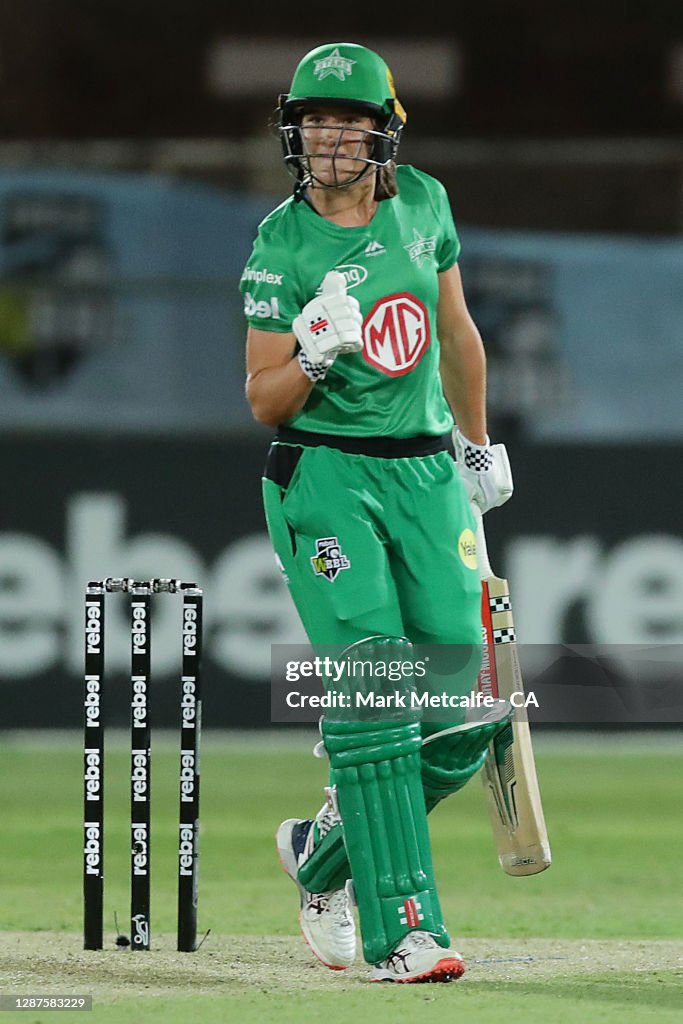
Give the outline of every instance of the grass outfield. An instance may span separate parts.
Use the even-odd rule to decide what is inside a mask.
[[[127,931],[128,890],[128,755],[123,735],[110,742],[106,760],[106,951],[85,953],[81,947],[81,737],[77,734],[56,738],[0,733],[0,765],[3,851],[0,887],[0,994],[93,994],[94,1012],[84,1020],[129,1024],[133,1020],[190,1024],[226,1021],[310,1024],[330,1020],[389,1024],[414,1011],[426,1022],[452,1017],[472,1024],[553,1022],[614,1024],[679,1021],[683,1004],[683,905],[681,894],[683,736],[567,739],[543,734],[536,739],[537,760],[554,860],[551,870],[532,878],[508,878],[497,866],[482,789],[477,779],[430,817],[440,898],[455,943],[470,965],[459,983],[443,986],[380,986],[368,984],[362,962],[347,972],[329,972],[312,960],[297,931],[295,890],[279,867],[272,838],[276,825],[285,816],[309,814],[320,806],[325,765],[309,756],[315,733],[304,737],[245,737],[206,734],[202,762],[202,856],[200,890],[200,931],[212,930],[197,954],[177,954],[173,947],[176,908],[177,748],[175,736],[153,738],[152,953],[139,955],[115,949],[114,911]],[[83,1020],[82,1013],[3,1013],[1,1021]]]

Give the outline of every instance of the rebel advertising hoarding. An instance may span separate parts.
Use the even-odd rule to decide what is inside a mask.
[[[270,436],[268,430],[233,438],[160,438],[4,437],[0,442],[3,488],[3,515],[0,534],[0,727],[80,726],[83,717],[84,591],[88,581],[106,577],[173,578],[197,582],[204,592],[204,726],[227,728],[266,726],[270,723],[271,646],[300,648],[306,640],[271,549],[261,504],[260,481]],[[623,663],[637,650],[639,680],[652,684],[657,712],[648,721],[677,721],[670,694],[681,684],[679,652],[683,643],[683,541],[680,535],[680,446],[508,446],[515,477],[514,498],[485,517],[493,571],[509,578],[517,638],[528,658],[555,645],[569,651],[618,652]],[[151,637],[152,667],[151,704],[154,725],[175,725],[179,698],[183,631],[182,604],[170,593],[152,596]],[[108,720],[123,727],[129,723],[130,599],[119,592],[106,595],[106,696]]]

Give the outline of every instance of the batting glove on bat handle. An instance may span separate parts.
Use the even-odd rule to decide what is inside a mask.
[[[453,434],[453,439],[457,464],[470,501],[477,505],[482,514],[505,503],[513,494],[513,485],[511,469],[505,446],[501,444],[491,445],[487,435],[486,445],[478,445],[470,441],[456,428]]]
[[[358,301],[355,297],[348,295],[344,276],[336,271],[329,271],[323,281],[321,293],[304,306],[303,311],[293,320],[292,329],[303,352],[311,364],[331,364],[339,354],[355,352],[362,350],[362,318]]]

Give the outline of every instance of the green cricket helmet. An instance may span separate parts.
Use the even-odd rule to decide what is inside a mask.
[[[312,107],[326,105],[357,111],[375,119],[377,128],[366,133],[371,146],[369,157],[357,157],[366,164],[354,181],[364,175],[371,166],[385,167],[395,158],[406,117],[405,112],[397,97],[391,73],[383,59],[370,49],[355,43],[330,43],[319,46],[304,56],[295,70],[289,93],[281,95],[279,100],[280,118],[279,128],[285,164],[303,186],[313,179],[308,155],[300,127],[303,114]]]

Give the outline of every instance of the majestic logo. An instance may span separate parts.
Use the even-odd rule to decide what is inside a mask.
[[[329,537],[316,539],[316,554],[310,558],[315,574],[325,576],[331,583],[336,578],[340,571],[350,568],[351,564],[349,559],[342,552],[337,537]]]
[[[326,57],[315,61],[313,74],[320,82],[329,76],[333,76],[344,82],[347,76],[351,76],[352,72],[352,68],[356,61],[341,56],[338,47]]]
[[[430,333],[428,313],[421,301],[407,293],[400,293],[383,298],[377,302],[363,324],[364,346],[363,356],[367,362],[389,376],[399,376],[410,372],[423,356],[430,343]]]
[[[256,302],[250,292],[246,292],[244,299],[244,313],[246,317],[253,317],[261,319],[280,319],[279,304],[277,297],[274,297],[269,300],[261,300]]]
[[[367,257],[372,257],[386,253],[385,247],[379,242],[375,240],[369,242],[364,251],[364,255]]]
[[[414,241],[404,246],[408,253],[411,261],[417,263],[418,267],[422,267],[425,261],[434,256],[436,249],[436,236],[422,237],[418,231],[413,229]]]

